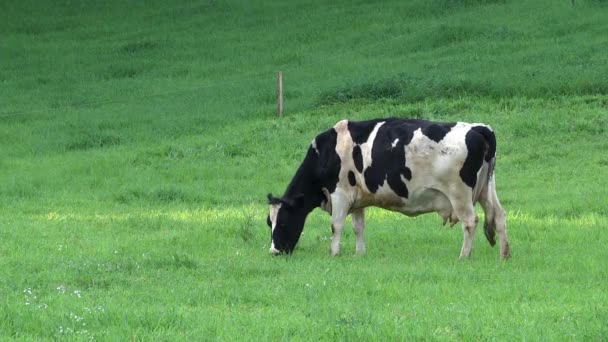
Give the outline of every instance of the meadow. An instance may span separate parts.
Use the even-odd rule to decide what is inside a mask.
[[[608,335],[608,201],[605,193],[608,162],[608,7],[606,1],[426,0],[369,2],[365,1],[218,1],[81,2],[32,0],[0,3],[0,331],[0,340],[379,340],[605,340]],[[506,209],[513,257],[505,263],[478,229],[471,260],[457,260],[462,241],[461,227],[445,228],[436,214],[413,218],[377,209],[367,212],[367,256],[354,257],[355,241],[348,219],[340,257],[329,257],[329,215],[313,211],[293,256],[270,257],[266,193],[282,194],[314,136],[343,118],[360,119],[390,116],[489,123],[496,131],[498,141],[497,184],[499,197]],[[276,71],[284,72],[286,116],[276,118]]]

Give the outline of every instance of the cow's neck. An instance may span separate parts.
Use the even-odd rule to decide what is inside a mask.
[[[297,211],[302,212],[306,215],[316,208],[321,205],[322,199],[319,195],[322,195],[321,189],[313,184],[309,184],[312,186],[298,189],[297,187],[290,191],[289,190],[285,193],[284,198],[291,199],[295,199],[301,201]],[[298,199],[298,196],[303,196],[301,199]]]
[[[315,171],[317,159],[316,155],[313,149],[310,148],[306,156],[289,185],[283,197],[289,199],[296,199],[300,196],[304,197],[300,199],[302,205],[297,208],[306,216],[315,208],[320,206],[323,199],[323,195],[319,181],[315,176]]]

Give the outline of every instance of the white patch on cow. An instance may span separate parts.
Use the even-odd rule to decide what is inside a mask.
[[[440,143],[435,142],[422,133],[422,130],[419,128],[414,131],[413,136],[410,142],[406,147],[406,161],[407,157],[408,148],[411,153],[411,155],[417,158],[422,158],[426,159],[432,157],[436,152],[437,148]]]
[[[410,192],[409,195],[407,205],[400,211],[413,216],[415,215],[436,211],[443,217],[449,216],[452,211],[452,206],[447,196],[442,192],[436,189],[425,187],[418,187]]]
[[[347,153],[352,150],[352,144],[353,146],[352,138],[348,129],[348,120],[340,120],[334,127],[337,134],[336,149],[335,147],[336,152],[340,155],[343,153]]]
[[[362,154],[363,164],[363,168],[364,170],[372,164],[372,152],[371,154],[373,143],[380,128],[385,122],[384,121],[376,124],[374,128],[370,134],[367,141],[360,145],[361,150]]]
[[[343,132],[348,132],[348,120],[344,119],[342,120],[341,120],[334,125],[334,128],[338,134],[342,133]]]
[[[276,255],[280,253],[280,251],[275,248],[274,243],[275,242],[271,242],[271,247],[270,245],[269,251],[271,254]]]
[[[354,204],[354,207],[364,207],[372,205],[392,210],[400,211],[399,207],[400,208],[405,205],[405,199],[397,195],[394,191],[388,184],[385,179],[383,184],[379,185],[375,193],[371,193],[366,190],[365,193],[358,197]]]
[[[451,129],[441,141],[437,143],[424,135],[420,129],[416,130],[410,143],[405,149],[406,155],[406,164],[413,172],[413,177],[411,181],[416,184],[427,184],[443,180],[442,185],[455,184],[460,184],[459,172],[466,158],[467,150],[464,137],[471,127],[463,123],[459,123]],[[446,179],[447,175],[451,175],[451,179]],[[447,189],[440,188],[442,191]]]
[[[470,123],[462,122],[457,122],[456,125],[451,128],[451,132],[452,131],[458,130],[463,128],[467,128],[467,131],[472,125]]]
[[[320,154],[318,148],[317,149],[316,139],[313,139],[311,143],[311,147],[314,149],[318,156]]]
[[[278,203],[280,204],[272,204],[270,207],[270,211],[269,216],[271,223],[271,233],[272,231],[273,233],[277,223],[277,219],[278,213],[282,205],[282,203]],[[279,251],[275,248],[273,239],[272,241],[271,239],[271,245],[269,251],[272,254],[279,254]]]
[[[282,203],[278,203],[280,204],[275,204],[271,205],[269,215],[271,223],[271,231],[273,232],[276,226],[277,222],[277,218],[280,207],[281,209]]]
[[[397,137],[393,142],[392,144],[392,148],[395,148],[399,140]]]
[[[444,146],[440,148],[440,153],[444,155],[450,155],[454,153],[455,153],[456,150],[453,147],[449,146]]]
[[[374,128],[370,134],[368,138],[367,143],[371,145],[375,139],[379,129],[385,122],[383,121],[378,123],[377,123]]]

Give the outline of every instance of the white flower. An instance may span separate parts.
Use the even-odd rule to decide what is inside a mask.
[[[84,318],[75,314],[71,312],[70,314],[70,318],[77,322],[79,322],[83,320]]]

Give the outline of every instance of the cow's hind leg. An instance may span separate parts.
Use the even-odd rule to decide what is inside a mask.
[[[457,196],[449,196],[457,218],[461,221],[463,230],[463,243],[460,255],[460,258],[468,258],[471,253],[473,245],[473,241],[478,221],[478,218],[475,212],[472,200],[472,193],[471,189],[467,187],[466,189],[461,189]]]
[[[491,178],[485,190],[481,192],[479,201],[486,215],[484,226],[485,235],[492,246],[495,244],[495,233],[498,232],[500,243],[500,251],[502,259],[508,259],[511,255],[507,234],[506,217],[506,213],[499,200],[496,192],[494,178]]]
[[[473,245],[473,242],[478,221],[478,218],[471,203],[464,208],[458,212],[458,216],[462,223],[464,237],[461,251],[460,258],[466,258],[470,257]]]
[[[353,230],[356,236],[356,254],[361,255],[365,254],[366,248],[364,239],[365,217],[364,210],[363,208],[357,209],[353,211],[351,215],[353,224]]]
[[[345,196],[344,196],[339,193],[335,193],[331,195],[332,207],[332,239],[330,252],[333,257],[339,255],[340,249],[340,242],[341,236],[344,226],[345,220],[349,210],[349,204]]]

